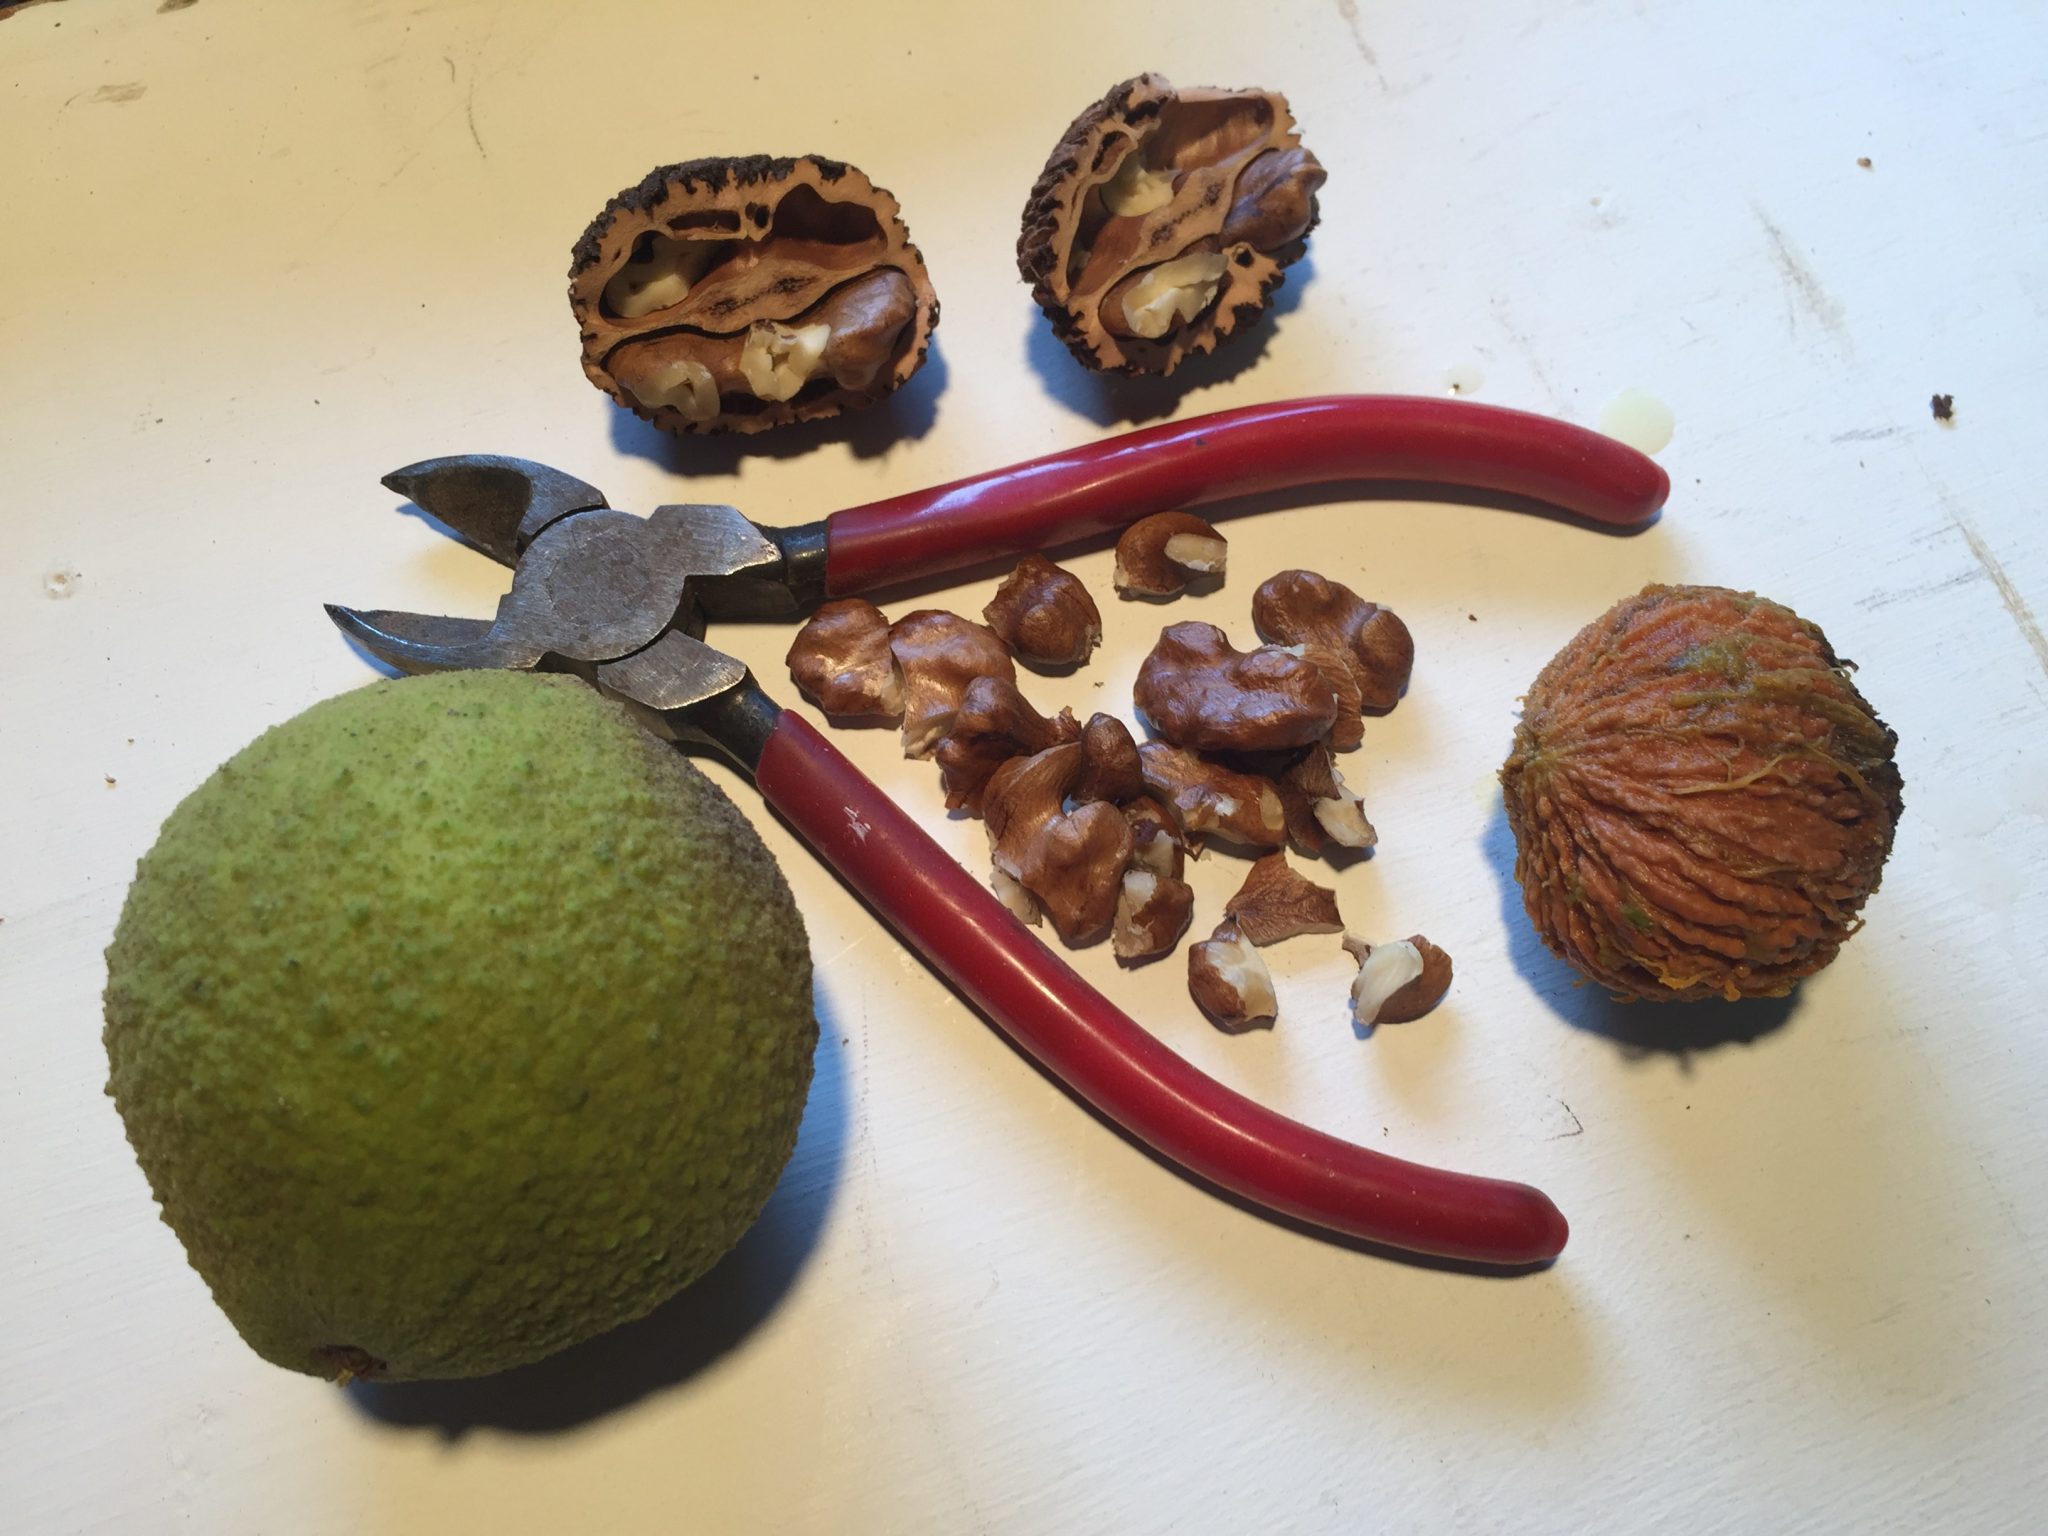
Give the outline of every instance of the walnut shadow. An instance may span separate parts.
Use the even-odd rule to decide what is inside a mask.
[[[1659,1095],[1630,1095],[1617,1102],[1597,1132],[1627,1159],[1641,1159],[1657,1186],[1662,1225],[1638,1235],[1651,1246],[1696,1238],[1744,1264],[1743,1297],[1767,1312],[1791,1316],[1817,1341],[1811,1363],[1850,1391],[1886,1405],[1947,1398],[1969,1374],[1977,1292],[1966,1282],[1943,1286],[1937,1303],[1930,1273],[1968,1274],[1970,1252],[1999,1217],[1975,1191],[1983,1169],[1968,1155],[1968,1130],[1945,1123],[1941,1095],[1926,1090],[1934,1069],[1911,1044],[1915,1025],[1886,1018],[1883,977],[1841,981],[1866,993],[1834,1020],[1818,1005],[1807,1023],[1818,1038],[1797,1040],[1778,1033],[1801,1009],[1806,987],[1787,998],[1724,1003],[1626,1004],[1613,1002],[1544,949],[1521,906],[1512,835],[1502,810],[1491,821],[1483,845],[1498,879],[1514,964],[1549,1008],[1568,1024],[1612,1042],[1631,1070],[1716,1078],[1733,1045],[1771,1051],[1783,1068],[1750,1076],[1737,1118],[1693,1116]],[[1905,1198],[1901,1191],[1925,1186],[1931,1168],[1957,1198],[1939,1206]],[[1916,1309],[1909,1326],[1879,1326],[1911,1305]],[[1588,1227],[1603,1215],[1591,1205],[1575,1214]],[[1873,1036],[1889,1036],[1889,1050],[1868,1043]]]
[[[1511,963],[1545,1005],[1567,1025],[1610,1040],[1628,1057],[1683,1056],[1724,1046],[1750,1044],[1783,1027],[1798,1009],[1799,993],[1779,998],[1663,1004],[1619,999],[1585,978],[1547,949],[1528,918],[1515,874],[1515,844],[1504,806],[1496,803],[1481,845],[1497,881],[1503,922],[1509,935]]]
[[[933,429],[949,370],[937,335],[933,335],[923,366],[901,387],[875,405],[821,420],[794,423],[759,433],[680,436],[666,432],[606,399],[603,407],[612,412],[611,437],[617,451],[649,460],[677,475],[736,475],[747,460],[797,458],[829,446],[844,445],[860,460],[882,457],[900,443],[920,439]]]
[[[1111,374],[1095,371],[1080,363],[1054,334],[1048,321],[1034,303],[1025,359],[1053,400],[1100,426],[1153,421],[1171,415],[1187,395],[1228,382],[1261,360],[1278,321],[1294,311],[1313,277],[1314,257],[1311,252],[1287,269],[1284,280],[1251,328],[1226,339],[1215,351],[1186,358],[1171,376]]]
[[[457,1381],[353,1382],[344,1394],[362,1416],[389,1430],[429,1430],[452,1442],[479,1428],[531,1435],[563,1434],[618,1412],[649,1396],[685,1385],[737,1350],[776,1309],[802,1273],[816,1245],[841,1180],[848,1136],[848,1109],[840,1023],[814,991],[820,1032],[812,1083],[795,1151],[761,1215],[735,1248],[702,1277],[645,1317],[541,1361],[489,1376]]]

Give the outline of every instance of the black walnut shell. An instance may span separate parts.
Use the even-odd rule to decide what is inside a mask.
[[[585,375],[619,404],[661,428],[678,434],[754,432],[871,405],[907,381],[924,362],[939,306],[920,253],[910,241],[895,198],[856,168],[818,157],[774,158],[758,156],[704,158],[658,168],[611,200],[586,229],[573,251],[568,294],[580,329]]]
[[[1177,89],[1161,75],[1145,74],[1119,84],[1075,119],[1055,148],[1026,202],[1018,248],[1019,269],[1062,342],[1088,367],[1114,372],[1168,374],[1187,356],[1206,353],[1256,320],[1290,264],[1299,259],[1318,216],[1316,196],[1326,172],[1301,142],[1284,97],[1264,90]]]

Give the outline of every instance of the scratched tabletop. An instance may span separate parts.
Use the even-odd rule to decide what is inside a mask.
[[[2047,313],[2048,8],[2016,5],[1400,3],[981,6],[47,0],[0,9],[0,1010],[0,1525],[11,1532],[976,1532],[2037,1530],[2048,1487],[2048,945],[2048,543]],[[506,574],[401,511],[379,475],[439,452],[511,452],[571,470],[626,507],[719,500],[781,525],[1169,418],[1332,390],[1462,394],[1595,426],[1670,411],[1668,511],[1635,537],[1451,500],[1291,498],[1230,522],[1230,579],[1171,610],[1115,602],[1103,547],[1067,562],[1104,599],[1105,648],[1073,677],[1024,679],[1037,704],[1130,714],[1131,679],[1162,621],[1211,618],[1248,643],[1248,596],[1265,573],[1308,564],[1400,612],[1419,642],[1413,688],[1355,757],[1379,850],[1333,878],[1352,930],[1428,934],[1456,957],[1457,984],[1433,1016],[1361,1039],[1345,1011],[1352,962],[1329,940],[1277,946],[1278,1027],[1226,1038],[1183,995],[1179,960],[1127,975],[1098,947],[1079,969],[1173,1048],[1256,1099],[1349,1140],[1546,1189],[1574,1226],[1554,1267],[1507,1279],[1374,1257],[1258,1219],[1144,1157],[1022,1060],[839,885],[735,773],[710,765],[788,872],[810,931],[822,1039],[800,1145],[762,1219],[712,1275],[641,1323],[519,1373],[463,1384],[339,1388],[267,1366],[239,1342],[161,1221],[103,1090],[102,955],[136,862],[176,803],[260,730],[376,675],[330,628],[321,601],[488,615]],[[1496,779],[1523,691],[1553,650],[1611,603],[1654,580],[1753,588],[1819,622],[1898,737],[1906,807],[1883,885],[1838,962],[1781,1003],[1626,1008],[1575,982],[1523,919]],[[931,362],[887,407],[782,438],[676,444],[617,411],[582,378],[564,283],[570,245],[604,200],[657,164],[708,154],[816,152],[855,163],[897,194],[944,304]],[[1115,81],[1150,68],[1179,82],[1281,89],[1328,172],[1320,228],[1254,335],[1166,383],[1109,385],[1074,366],[1031,304],[1012,252],[1024,197],[1067,121]],[[982,827],[944,814],[934,771],[873,729],[833,738],[971,870],[986,870]],[[786,702],[788,624],[723,624],[715,636]],[[1245,867],[1223,855],[1193,865],[1200,910],[1214,913]],[[916,592],[916,601],[978,615],[994,577]]]

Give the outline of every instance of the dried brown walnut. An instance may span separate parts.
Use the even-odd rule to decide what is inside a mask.
[[[924,360],[939,308],[920,253],[911,245],[894,198],[853,167],[812,156],[792,158],[706,158],[660,168],[610,201],[577,242],[570,271],[570,301],[581,331],[585,373],[618,403],[672,433],[751,432],[871,404],[905,382]]]
[[[1284,97],[1262,90],[1176,89],[1162,75],[1145,74],[1119,84],[1076,119],[1053,151],[1026,204],[1018,247],[1019,268],[1060,339],[1089,367],[1129,373],[1170,373],[1184,357],[1212,350],[1259,315],[1287,266],[1299,258],[1317,217],[1316,194],[1326,173],[1300,140]]]
[[[1828,963],[1860,925],[1862,904],[1878,887],[1903,802],[1895,733],[1878,717],[1819,628],[1780,604],[1725,588],[1652,586],[1614,606],[1562,648],[1531,685],[1501,778],[1526,909],[1544,943],[1591,978],[1621,994],[1655,1000],[1781,996]]]

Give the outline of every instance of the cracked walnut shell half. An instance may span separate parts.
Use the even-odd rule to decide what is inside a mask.
[[[919,251],[910,242],[894,197],[852,167],[821,158],[704,158],[659,168],[611,200],[579,239],[571,259],[569,296],[581,333],[584,371],[612,399],[665,430],[677,433],[754,432],[872,404],[908,380],[924,362],[939,306]]]
[[[1301,256],[1318,215],[1316,196],[1326,172],[1300,141],[1284,96],[1262,90],[1176,89],[1162,75],[1146,74],[1121,83],[1075,120],[1053,152],[1026,202],[1018,248],[1019,268],[1063,343],[1088,367],[1124,373],[1169,374],[1187,356],[1209,351],[1257,318],[1288,266]]]

